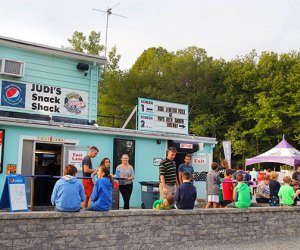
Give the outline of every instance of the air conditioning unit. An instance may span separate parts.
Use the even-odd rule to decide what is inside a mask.
[[[24,71],[25,63],[9,59],[1,59],[0,62],[0,75],[4,75],[18,77],[23,77],[24,75]]]

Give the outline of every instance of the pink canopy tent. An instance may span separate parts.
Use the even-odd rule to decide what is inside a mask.
[[[266,152],[262,154],[249,159],[246,159],[246,166],[258,163],[265,162],[274,162],[281,163],[287,165],[294,166],[299,163],[300,163],[300,151],[297,150],[290,145],[283,137],[282,141],[277,145],[273,148]]]

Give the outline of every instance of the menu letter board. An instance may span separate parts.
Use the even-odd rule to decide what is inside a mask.
[[[138,130],[149,131],[165,132],[181,134],[188,134],[188,105],[173,103],[166,102],[142,98],[138,98]]]

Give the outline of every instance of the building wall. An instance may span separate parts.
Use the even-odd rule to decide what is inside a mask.
[[[10,59],[18,61],[25,62],[25,74],[23,78],[18,78],[0,75],[0,80],[9,80],[19,82],[35,83],[37,84],[53,86],[84,91],[88,92],[89,96],[89,115],[88,120],[97,120],[97,107],[99,66],[84,62],[90,65],[86,76],[84,72],[77,69],[77,64],[83,61],[60,57],[55,55],[39,53],[21,49],[8,47],[0,45],[0,59]],[[1,110],[6,110],[10,111],[12,109],[1,107]],[[35,115],[35,111],[26,111]]]
[[[229,246],[243,245],[243,242],[256,242],[264,240],[271,242],[279,237],[298,237],[300,218],[299,207],[267,207],[263,208],[237,209],[205,209],[161,211],[153,210],[138,210],[99,212],[62,213],[54,212],[12,213],[0,212],[1,233],[0,238],[0,249],[59,249],[85,248],[108,249],[205,249],[205,246],[210,246],[218,243],[220,247],[224,243]]]
[[[27,128],[15,126],[0,126],[1,128],[5,129],[4,159],[3,172],[0,176],[0,186],[3,187],[6,174],[6,164],[18,164],[19,160],[18,149],[20,136],[50,136],[58,138],[79,140],[79,144],[82,146],[97,146],[100,150],[99,154],[92,160],[94,170],[99,165],[102,158],[109,157],[113,161],[113,148],[114,138],[135,140],[135,176],[133,193],[131,200],[131,206],[139,207],[141,204],[141,187],[139,183],[141,181],[158,181],[159,172],[159,168],[153,165],[154,158],[165,158],[165,149],[166,141],[159,144],[156,143],[156,139],[152,139],[129,137],[124,137],[116,135],[105,135],[89,133],[65,131],[57,129],[55,130],[35,128]]]
[[[0,186],[4,185],[6,169],[6,164],[18,164],[18,162],[22,162],[18,153],[19,144],[21,136],[44,136],[75,140],[79,140],[79,145],[84,146],[97,146],[100,150],[99,154],[92,160],[94,169],[96,169],[102,158],[109,157],[113,162],[113,150],[114,138],[123,139],[135,140],[135,175],[134,186],[130,205],[133,207],[141,207],[141,186],[138,182],[145,181],[159,181],[159,167],[153,165],[154,158],[165,158],[167,146],[167,141],[161,139],[161,144],[157,144],[157,138],[145,138],[135,137],[133,132],[131,137],[119,136],[118,134],[112,135],[97,134],[85,132],[81,132],[67,131],[60,128],[50,129],[42,129],[42,128],[0,125],[0,128],[5,129],[4,156],[3,172],[0,176]],[[204,144],[203,153],[208,155],[212,155],[211,144]],[[198,197],[201,198],[206,195],[206,187],[198,188]],[[17,166],[18,170],[25,166]],[[123,202],[121,198],[120,206],[123,206]],[[206,169],[207,165],[202,168]]]

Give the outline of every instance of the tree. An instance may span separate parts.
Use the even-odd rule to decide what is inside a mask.
[[[68,41],[71,46],[66,48],[72,50],[79,52],[100,56],[104,51],[104,46],[100,44],[101,39],[100,32],[92,31],[87,39],[85,35],[81,32],[75,31],[72,36]],[[114,46],[108,53],[108,61],[105,67],[106,74],[105,77],[105,82],[109,82],[114,81],[118,78],[121,73],[118,64],[121,58],[121,55],[117,54],[117,48]],[[101,108],[103,103],[105,103],[104,99],[107,99],[106,93],[106,89],[104,83],[104,79],[100,79],[98,86],[98,114],[101,114],[103,111],[106,115],[105,109]],[[100,124],[104,122],[99,118],[97,122]],[[101,67],[101,71],[104,72],[104,67]]]
[[[92,31],[89,35],[88,40],[86,37],[82,32],[76,31],[72,34],[72,38],[68,39],[68,43],[69,42],[71,46],[65,48],[75,51],[85,53],[92,55],[96,55],[100,56],[104,51],[105,46],[100,44],[101,38],[100,40],[101,36],[100,32]],[[118,64],[121,58],[121,55],[117,54],[117,48],[114,46],[108,53],[108,62],[106,66],[106,70],[109,71],[117,71],[120,69],[119,68]]]

